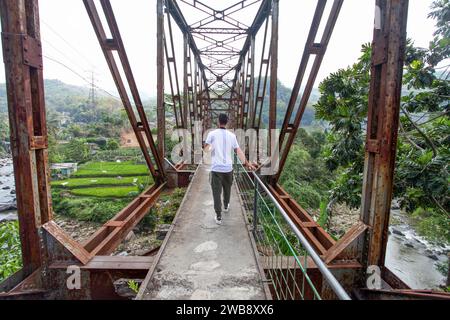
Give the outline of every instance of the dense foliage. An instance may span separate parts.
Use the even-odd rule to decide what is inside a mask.
[[[22,267],[21,252],[18,222],[6,222],[4,223],[0,223],[0,282],[10,275],[18,271]]]
[[[322,157],[322,150],[326,141],[326,136],[322,131],[314,130],[310,133],[303,129],[300,129],[295,142],[290,151],[280,182],[285,189],[296,201],[307,209],[318,210],[322,203],[327,203],[329,195],[328,191],[331,186],[332,176],[326,169],[325,162]]]
[[[450,2],[446,0],[434,1],[430,17],[437,19],[437,30],[429,48],[418,48],[409,40],[407,47],[404,75],[404,89],[401,105],[401,118],[394,192],[404,208],[417,220],[419,228],[423,233],[436,240],[450,242],[450,219],[449,215],[450,197],[448,186],[449,178],[448,166],[450,159],[450,138],[449,99],[450,95],[449,78],[449,60],[450,26],[448,22],[450,14]],[[339,202],[344,202],[354,207],[360,206],[364,155],[365,130],[367,121],[368,94],[370,78],[371,45],[364,45],[359,61],[352,66],[332,74],[320,84],[321,97],[315,106],[317,117],[328,122],[330,126],[327,148],[324,153],[326,157],[326,167],[338,176],[333,185],[331,198]]]
[[[289,102],[291,96],[292,90],[284,85],[278,80],[277,97],[277,126],[281,127]],[[315,120],[315,111],[312,105],[316,102],[319,97],[319,93],[317,89],[313,89],[311,96],[310,103],[307,107],[304,114],[302,121],[302,125],[307,126],[314,124]],[[262,115],[262,123],[267,124],[269,120],[269,112],[270,90],[270,78],[268,78],[266,88],[264,100],[264,105]],[[255,93],[257,89],[258,77],[255,80]],[[262,93],[262,82],[260,94]]]

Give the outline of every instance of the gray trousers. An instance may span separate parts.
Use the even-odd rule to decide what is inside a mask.
[[[211,172],[210,179],[213,194],[214,204],[214,208],[218,219],[221,219],[222,207],[222,198],[221,200],[222,193],[222,189],[224,194],[223,199],[223,203],[225,207],[230,204],[231,189],[233,182],[233,172],[227,173]]]

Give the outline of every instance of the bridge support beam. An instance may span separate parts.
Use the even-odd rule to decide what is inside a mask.
[[[278,71],[278,59],[279,25],[279,0],[274,0],[272,6],[272,34],[270,50],[271,54],[270,84],[269,124],[269,141],[272,141],[271,137],[271,130],[276,129],[277,125],[277,109]],[[270,153],[272,151],[270,147],[269,149]]]
[[[388,237],[388,230],[392,196],[399,121],[402,80],[406,41],[406,31],[408,7],[408,0],[377,0],[372,59],[372,76],[370,89],[365,164],[361,216],[361,220],[370,227],[366,238],[360,244],[363,266],[384,266],[386,249]]]
[[[157,122],[158,134],[157,138],[158,144],[158,152],[162,160],[165,156],[165,135],[166,129],[164,89],[164,67],[165,69],[164,60],[165,55],[164,48],[164,0],[157,0]]]
[[[50,195],[48,162],[48,147],[44,93],[42,50],[40,39],[39,8],[37,0],[0,0],[0,10],[6,79],[11,142],[16,188],[17,201],[24,276],[30,275],[45,263],[45,254],[42,243],[41,226],[52,219],[52,215]]]

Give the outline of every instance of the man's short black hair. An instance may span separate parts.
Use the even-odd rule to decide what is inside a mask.
[[[220,114],[219,117],[219,124],[222,125],[227,125],[229,120],[227,115],[225,114]]]

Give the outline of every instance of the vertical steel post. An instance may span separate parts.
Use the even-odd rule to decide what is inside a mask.
[[[194,121],[198,121],[199,119],[198,106],[198,73],[199,75],[198,69],[198,65],[197,60],[194,56],[193,78],[193,98],[192,96],[193,102],[193,107],[194,117]]]
[[[272,26],[271,53],[271,70],[270,72],[271,76],[270,81],[270,99],[269,122],[269,130],[274,130],[277,126],[277,92],[278,70],[278,46],[279,24],[279,0],[273,0],[272,9]],[[271,141],[270,137],[268,141]]]
[[[386,249],[388,237],[388,230],[392,196],[398,131],[403,70],[406,42],[406,32],[408,8],[408,0],[377,0],[372,59],[372,76],[370,89],[364,177],[361,216],[362,221],[370,227],[367,238],[363,240],[361,251],[363,264],[365,266],[373,265],[384,266]]]
[[[11,143],[15,181],[23,265],[25,274],[29,274],[38,268],[43,264],[45,255],[42,251],[39,229],[42,225],[52,219],[52,214],[49,181],[48,158],[48,143],[46,123],[42,57],[42,49],[40,39],[39,7],[37,0],[0,0],[0,10],[6,79]]]
[[[259,185],[257,180],[256,177],[256,173],[254,173],[254,188],[255,188],[254,193],[254,197],[253,220],[253,228],[254,236],[256,237],[258,221],[258,189]]]
[[[164,34],[164,0],[157,0],[157,124],[158,132],[157,136],[158,142],[158,152],[162,160],[165,156],[165,134],[166,128],[165,121],[164,80]]]
[[[185,33],[184,36],[183,61],[183,120],[184,124],[183,143],[183,157],[184,161],[188,161],[192,158],[188,151],[189,147],[189,136],[188,132],[191,124],[188,120],[190,118],[189,101],[189,85],[188,74],[189,52],[189,41],[188,34]]]
[[[254,119],[256,111],[255,110],[255,61],[256,49],[255,40],[255,36],[254,34],[251,38],[250,53],[250,60],[251,64],[250,69],[251,76],[250,80],[249,99],[249,114],[247,122],[247,129],[252,128],[253,128]]]

